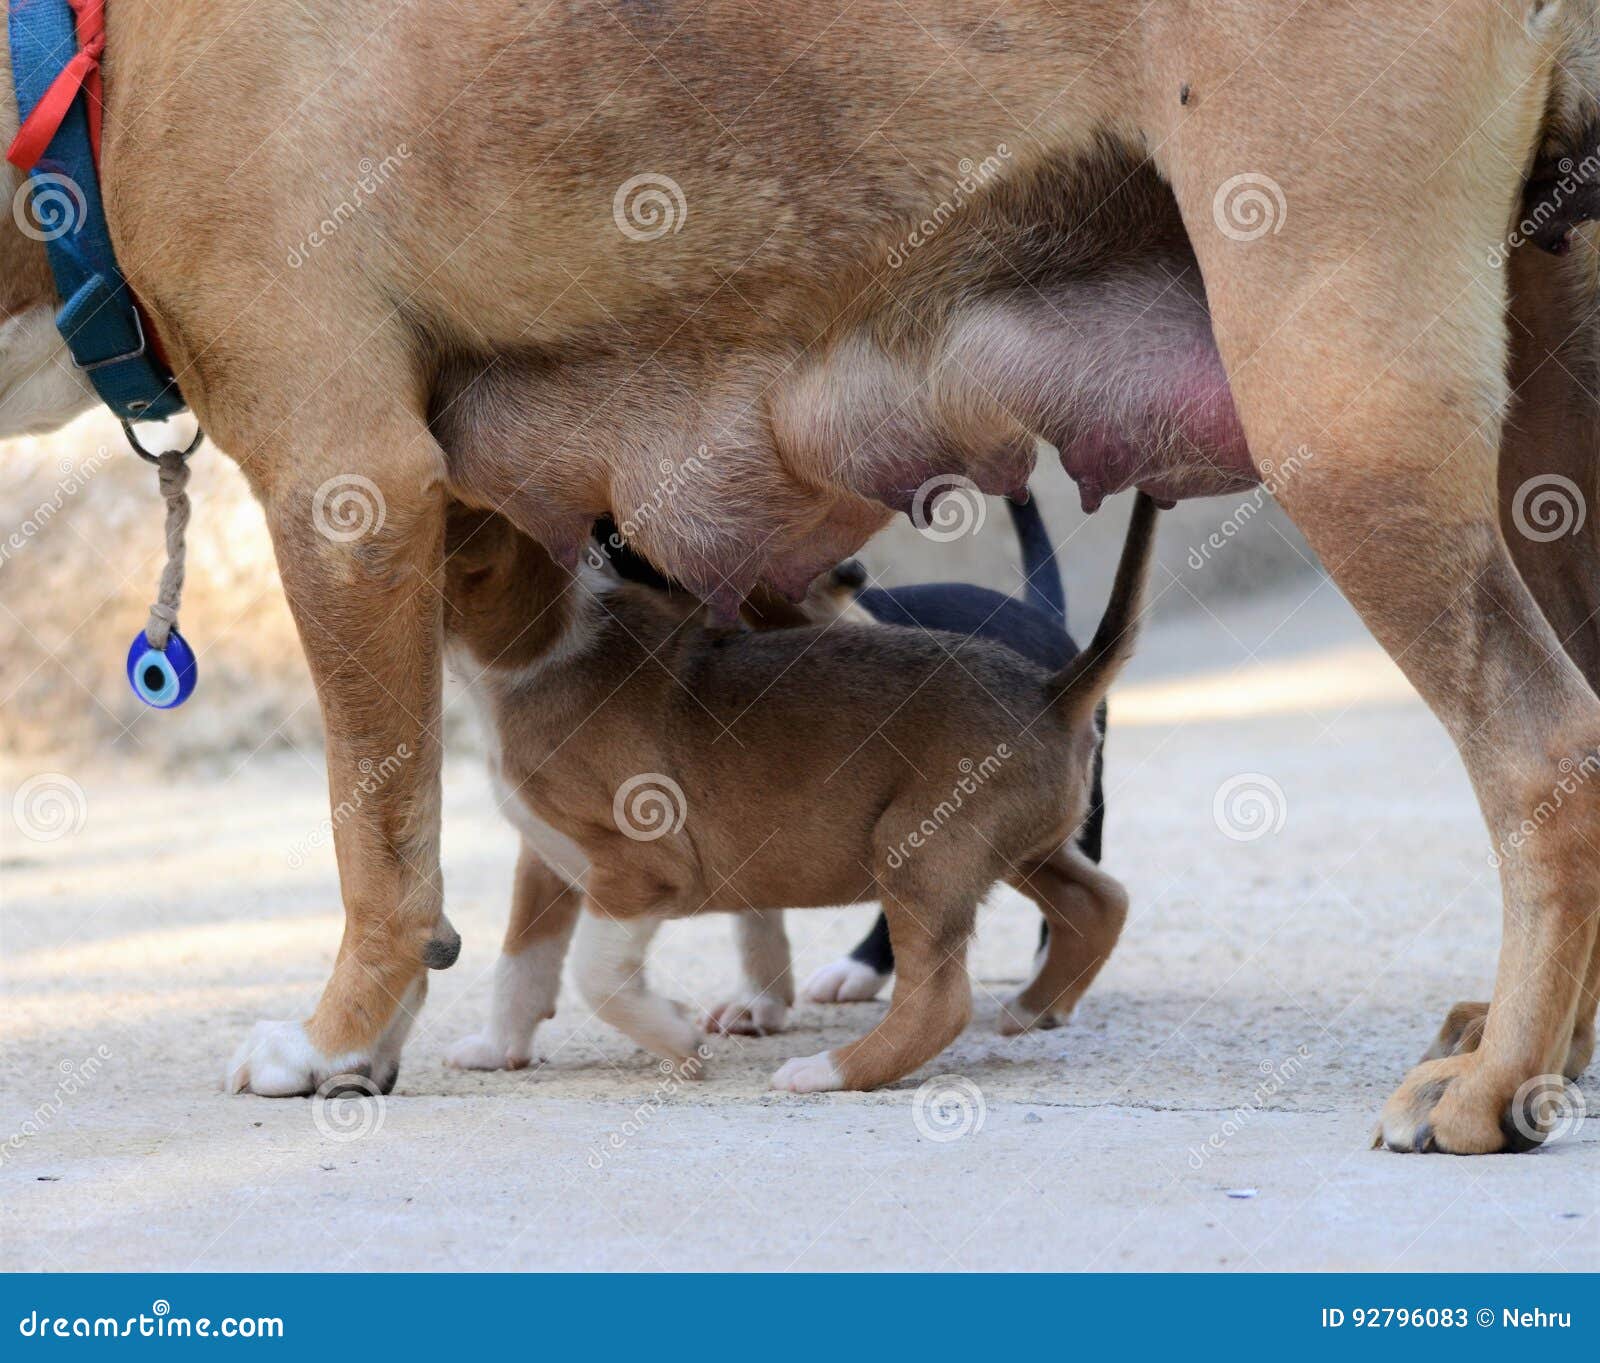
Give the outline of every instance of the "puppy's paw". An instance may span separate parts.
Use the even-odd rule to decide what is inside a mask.
[[[506,1043],[486,1033],[479,1033],[464,1038],[452,1045],[446,1053],[446,1065],[455,1068],[473,1070],[519,1070],[527,1067],[532,1061],[531,1048]]]
[[[806,1000],[819,1003],[870,1001],[876,997],[890,977],[875,970],[870,966],[847,956],[825,965],[810,976],[803,987],[802,994]]]
[[[334,1057],[326,1056],[309,1039],[301,1022],[258,1022],[231,1059],[224,1082],[225,1089],[233,1094],[250,1093],[268,1097],[307,1096],[322,1090],[325,1096],[334,1096],[340,1091],[337,1078],[350,1075],[352,1087],[368,1093],[374,1084],[385,1094],[392,1088],[395,1074],[375,1075],[370,1057],[353,1053]]]
[[[1034,1030],[1048,1030],[1060,1027],[1068,1020],[1070,1009],[1063,1011],[1047,1006],[1042,1008],[1027,999],[1025,993],[1020,992],[1006,999],[1001,1006],[996,1028],[1001,1036],[1013,1036]]]
[[[800,1094],[835,1091],[844,1088],[843,1079],[836,1066],[831,1052],[823,1052],[816,1055],[788,1060],[774,1075],[771,1083],[774,1089]]]
[[[747,998],[733,1000],[713,1007],[702,1019],[704,1030],[709,1033],[754,1036],[758,1037],[776,1034],[785,1030],[789,1006],[781,1000],[765,993],[759,993]]]

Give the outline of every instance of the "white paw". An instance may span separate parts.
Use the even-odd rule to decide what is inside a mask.
[[[824,1003],[867,1001],[874,999],[890,977],[850,957],[844,957],[825,965],[810,976],[803,988],[803,997],[811,1002]]]
[[[500,1042],[485,1032],[463,1038],[450,1047],[446,1055],[446,1064],[452,1067],[473,1070],[519,1070],[528,1066],[532,1058],[531,1052]]]
[[[369,1058],[356,1054],[333,1057],[326,1056],[311,1043],[301,1022],[257,1022],[230,1062],[224,1085],[230,1093],[250,1093],[271,1097],[311,1095],[328,1079],[341,1074],[367,1075],[371,1067]]]
[[[703,1028],[709,1033],[765,1036],[783,1032],[787,1022],[788,1006],[782,1000],[763,993],[748,998],[726,1002],[711,1009],[702,1020]]]
[[[799,1094],[834,1091],[843,1088],[843,1080],[834,1064],[831,1052],[824,1052],[816,1055],[789,1060],[773,1075],[772,1088]]]
[[[1066,1017],[1050,1009],[1040,1010],[1034,1009],[1024,1002],[1020,993],[1006,999],[1001,1005],[997,1025],[998,1034],[1005,1036],[1019,1035],[1031,1030],[1049,1030],[1059,1027],[1066,1021]]]

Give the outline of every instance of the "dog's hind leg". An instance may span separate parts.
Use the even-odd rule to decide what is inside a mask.
[[[345,911],[345,931],[332,975],[314,1013],[306,1022],[260,1023],[232,1059],[226,1080],[230,1090],[276,1096],[311,1093],[343,1074],[388,1092],[398,1072],[396,1013],[421,998],[418,985],[427,969],[448,966],[459,950],[460,940],[443,916],[439,865],[440,576],[444,521],[441,455],[421,421],[396,412],[357,424],[341,409],[321,420],[310,413],[320,387],[312,386],[292,433],[248,452],[219,429],[225,448],[232,446],[266,511],[281,577],[315,681],[325,721],[333,838]],[[304,444],[311,429],[326,438]]]
[[[1164,119],[1161,154],[1205,274],[1216,335],[1254,458],[1273,467],[1278,496],[1352,603],[1452,734],[1474,785],[1495,849],[1505,904],[1499,972],[1477,1050],[1419,1064],[1383,1108],[1379,1138],[1393,1149],[1481,1153],[1526,1147],[1546,1135],[1547,1121],[1528,1101],[1567,1062],[1600,911],[1600,702],[1525,586],[1500,531],[1497,467],[1503,417],[1509,403],[1506,277],[1493,263],[1519,197],[1521,168],[1539,138],[1553,54],[1512,9],[1472,4],[1366,34],[1331,15],[1304,28],[1249,21],[1230,28],[1192,11],[1171,33],[1152,27],[1152,51],[1170,51],[1172,88],[1184,79],[1213,94]],[[1244,58],[1271,69],[1301,97],[1279,116],[1224,78]],[[1227,195],[1243,166],[1256,170],[1257,202],[1273,219],[1260,234],[1233,213]],[[1308,110],[1325,110],[1340,154],[1304,122]],[[1326,61],[1326,40],[1338,28],[1340,60]]]
[[[794,996],[791,953],[782,910],[754,910],[734,914],[734,930],[739,949],[742,979],[738,997],[711,1009],[702,1022],[707,1032],[764,1036],[783,1031]]]
[[[1122,884],[1090,862],[1076,847],[1066,847],[1048,859],[1009,878],[1010,885],[1039,904],[1049,930],[1042,943],[1033,978],[1020,992],[1003,1002],[998,1029],[1004,1035],[1014,1035],[1033,1028],[1052,1028],[1065,1022],[1116,946],[1128,914],[1128,898]]]
[[[772,1078],[774,1088],[800,1093],[873,1088],[900,1079],[942,1051],[964,1028],[971,1015],[971,986],[966,963],[967,947],[975,921],[977,894],[955,899],[948,889],[941,895],[932,883],[933,877],[885,878],[881,894],[895,946],[897,969],[888,1013],[870,1033],[838,1050],[788,1060]]]
[[[447,1052],[447,1064],[468,1069],[523,1069],[533,1057],[533,1037],[538,1024],[555,1015],[563,964],[581,905],[581,892],[543,862],[537,853],[524,844],[517,865],[511,912],[502,952],[496,966],[490,1019],[485,1031],[463,1038]]]

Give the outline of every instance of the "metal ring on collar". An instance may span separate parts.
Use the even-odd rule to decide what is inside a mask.
[[[145,461],[152,464],[159,464],[162,455],[147,450],[141,443],[136,435],[131,422],[122,419],[121,424],[130,446]],[[198,427],[194,438],[182,452],[183,457],[187,458],[197,448],[204,438],[204,430]]]

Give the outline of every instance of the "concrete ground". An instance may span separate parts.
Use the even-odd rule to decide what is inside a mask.
[[[1118,953],[1069,1027],[1016,1040],[995,1035],[996,1002],[1028,965],[1037,920],[1008,893],[985,907],[975,950],[977,1019],[946,1055],[892,1091],[796,1098],[766,1091],[780,1061],[848,1039],[879,1017],[883,1003],[799,1008],[789,1036],[715,1042],[711,1077],[681,1090],[569,998],[542,1038],[543,1067],[486,1076],[445,1069],[444,1048],[484,1018],[514,849],[474,761],[450,762],[443,857],[451,915],[467,940],[461,960],[435,987],[390,1099],[320,1103],[223,1097],[216,1086],[226,1057],[254,1019],[304,1015],[328,969],[340,930],[319,760],[263,757],[158,783],[123,771],[20,771],[8,785],[3,850],[4,1007],[0,1144],[0,1266],[10,1269],[1600,1269],[1600,1124],[1591,1118],[1538,1154],[1470,1160],[1371,1152],[1373,1116],[1455,1000],[1487,995],[1498,943],[1498,896],[1475,806],[1451,745],[1329,588],[1310,587],[1158,629],[1113,704],[1108,865],[1130,885],[1135,911]],[[735,978],[728,923],[710,918],[669,926],[658,941],[656,973],[679,997],[710,1004]],[[871,916],[860,908],[789,915],[802,973],[846,949]],[[65,824],[53,842],[18,837],[13,791],[64,792]],[[1583,1088],[1589,1112],[1600,1113],[1593,1074]]]

